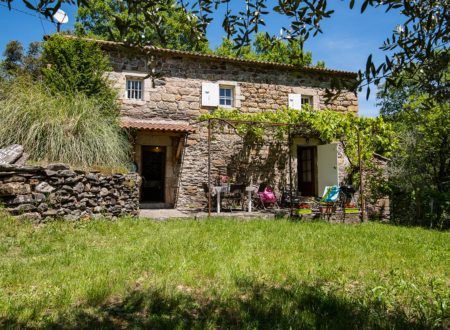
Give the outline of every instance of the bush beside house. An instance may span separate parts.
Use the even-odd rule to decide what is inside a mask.
[[[39,68],[32,72],[20,61],[14,66],[14,70],[8,70],[6,78],[0,81],[0,115],[2,122],[0,129],[0,147],[12,144],[21,144],[30,155],[30,160],[41,163],[60,162],[66,163],[78,168],[100,167],[110,169],[124,169],[129,165],[130,145],[127,137],[119,125],[119,116],[117,104],[117,92],[110,86],[106,73],[109,69],[109,60],[95,43],[79,39],[68,39],[55,34],[41,45],[43,50],[39,60]]]

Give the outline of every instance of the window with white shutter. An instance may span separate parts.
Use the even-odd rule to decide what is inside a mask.
[[[221,107],[225,107],[230,108],[234,106],[234,88],[229,86],[220,86],[219,91],[219,103]]]
[[[215,107],[219,105],[219,85],[215,83],[203,82],[202,85],[202,106],[213,107]]]
[[[302,98],[301,94],[289,94],[288,97],[288,104],[289,108],[297,110],[301,110],[302,106]]]

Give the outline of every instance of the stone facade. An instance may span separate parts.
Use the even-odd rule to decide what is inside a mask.
[[[124,116],[143,119],[164,120],[196,121],[199,115],[210,112],[215,108],[201,106],[202,82],[215,82],[225,86],[237,86],[240,90],[235,89],[237,104],[236,108],[243,112],[250,112],[273,111],[282,107],[288,107],[288,93],[296,93],[312,96],[314,108],[318,110],[326,108],[342,112],[358,112],[357,96],[351,92],[344,92],[336,99],[327,104],[324,96],[326,89],[330,87],[332,77],[325,71],[310,72],[294,71],[286,69],[263,67],[240,63],[213,61],[207,58],[195,58],[179,56],[173,56],[169,57],[161,55],[157,58],[155,78],[146,78],[148,70],[145,59],[115,51],[111,51],[110,56],[114,71],[109,75],[115,86],[120,92],[122,101],[121,110]],[[127,77],[144,79],[144,95],[142,100],[127,100],[125,94],[125,84]]]
[[[0,165],[0,202],[11,214],[31,219],[38,222],[58,218],[69,220],[85,219],[99,217],[113,218],[124,215],[137,216],[139,208],[139,195],[140,177],[136,174],[120,174],[106,175],[95,172],[74,171],[64,164],[53,164],[46,167],[32,166]]]
[[[329,104],[324,96],[334,77],[352,80],[357,76],[351,73],[316,69],[296,69],[291,66],[231,60],[173,51],[156,51],[152,53],[153,75],[149,78],[148,57],[117,45],[105,44],[104,49],[108,52],[114,70],[108,75],[120,94],[121,112],[124,117],[138,120],[169,123],[185,123],[196,127],[196,132],[192,134],[179,134],[141,130],[133,131],[135,139],[135,160],[140,174],[142,164],[141,147],[145,145],[159,145],[168,147],[165,176],[165,204],[180,209],[202,209],[207,205],[203,185],[207,180],[208,147],[207,142],[207,124],[197,122],[200,115],[214,111],[216,107],[202,106],[202,85],[209,82],[232,87],[234,91],[234,107],[243,112],[275,111],[283,107],[288,107],[288,96],[292,93],[310,97],[313,108],[319,111],[326,108],[341,112],[358,112],[357,96],[353,92],[345,91]],[[239,182],[257,184],[265,180],[278,189],[286,187],[289,175],[287,141],[268,141],[266,145],[249,148],[243,138],[235,134],[233,128],[214,126],[211,147],[212,181],[220,174],[230,175]],[[300,132],[291,147],[293,187],[297,186],[297,146],[318,146],[322,142]],[[127,79],[140,79],[143,83],[143,95],[141,100],[127,99],[126,84]],[[340,145],[337,145],[337,164],[340,183],[345,179],[345,168],[348,163]],[[175,138],[183,145],[182,154],[178,159],[173,157],[173,152],[176,148]],[[316,195],[320,194],[316,186]]]

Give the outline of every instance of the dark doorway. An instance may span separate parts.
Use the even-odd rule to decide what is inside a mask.
[[[314,196],[316,191],[315,186],[315,157],[316,147],[298,147],[298,185],[301,196]]]
[[[142,162],[141,173],[142,179],[141,202],[164,202],[165,171],[166,147],[154,146],[142,146],[141,152]]]

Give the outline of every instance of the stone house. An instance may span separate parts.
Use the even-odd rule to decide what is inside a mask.
[[[342,92],[337,99],[327,104],[324,95],[333,78],[355,80],[356,73],[322,68],[299,68],[292,65],[231,58],[213,55],[149,47],[144,52],[128,48],[119,43],[99,41],[102,49],[109,54],[113,68],[109,78],[120,93],[122,126],[130,131],[134,141],[134,160],[137,170],[143,179],[141,202],[147,206],[183,209],[204,209],[206,205],[204,185],[207,181],[207,165],[208,161],[207,142],[208,131],[206,123],[198,120],[201,114],[211,112],[218,108],[234,108],[244,112],[276,111],[283,106],[299,110],[304,104],[308,104],[318,111],[326,108],[341,112],[358,112],[357,95],[349,91]],[[278,189],[286,187],[289,174],[284,155],[288,155],[286,144],[272,142],[258,148],[245,152],[245,141],[229,127],[215,127],[211,146],[212,180],[221,174],[226,174],[238,182],[257,184],[265,180]],[[321,196],[325,186],[341,183],[345,178],[346,158],[339,143],[324,144],[316,137],[300,133],[292,140],[291,150],[294,188],[305,196]]]

